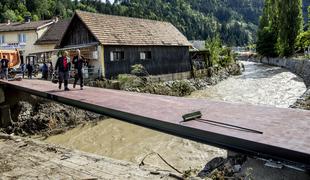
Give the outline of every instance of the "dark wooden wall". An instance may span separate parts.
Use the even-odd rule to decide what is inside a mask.
[[[105,73],[107,78],[115,77],[119,74],[126,74],[130,73],[132,65],[138,64],[142,64],[146,69],[150,75],[156,75],[174,73],[190,71],[191,69],[189,58],[189,47],[177,46],[179,47],[165,46],[140,46],[142,47],[134,46],[104,46]],[[125,59],[122,61],[110,61],[110,51],[124,51]],[[152,59],[150,60],[140,60],[140,51],[151,51]]]
[[[79,19],[76,15],[75,15],[69,26],[67,31],[64,36],[64,38],[60,44],[60,47],[64,48],[62,47],[77,45],[83,45],[91,43],[97,42],[97,41],[90,31],[87,28]]]

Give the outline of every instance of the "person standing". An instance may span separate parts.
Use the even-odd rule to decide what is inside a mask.
[[[9,60],[5,57],[7,56],[3,56],[3,59],[1,59],[1,63],[2,75],[4,78],[4,79],[8,80],[8,72]]]
[[[79,48],[76,52],[76,56],[73,59],[74,68],[75,72],[75,77],[74,75],[75,80],[73,86],[73,88],[75,88],[78,81],[80,80],[80,89],[83,90],[83,67],[85,63],[85,60],[81,55]]]
[[[55,66],[55,70],[58,70],[59,82],[59,88],[60,90],[63,82],[64,82],[64,89],[65,91],[69,91],[68,84],[69,76],[69,72],[71,68],[71,64],[70,59],[68,56],[68,52],[66,51],[65,50],[62,54],[62,55],[63,56],[58,58]]]
[[[22,78],[24,78],[26,68],[24,63],[21,63],[20,67],[21,69],[22,74]]]
[[[26,67],[28,76],[28,79],[32,79],[33,70],[33,66],[31,65],[30,61],[29,61]]]
[[[51,62],[49,62],[49,71],[48,69],[49,73],[49,79],[52,79],[54,70],[53,69],[53,63]]]
[[[42,68],[42,78],[45,80],[47,80],[48,76],[48,67],[46,63],[44,61]]]

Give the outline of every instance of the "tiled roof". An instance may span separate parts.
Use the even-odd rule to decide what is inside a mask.
[[[194,49],[195,48],[199,50],[205,50],[206,49],[205,45],[206,46],[205,44],[206,42],[202,40],[193,40],[189,42],[192,43]]]
[[[41,37],[37,40],[35,44],[40,44],[38,45],[47,44],[57,44],[62,37],[68,26],[70,21],[70,19],[66,19],[68,20],[60,20],[56,23],[53,24]]]
[[[80,11],[76,11],[76,15],[81,19],[99,42],[104,45],[151,45],[174,46],[191,46],[186,37],[177,29],[170,23],[166,22],[143,19],[109,15],[99,14]]]
[[[35,21],[27,23],[23,22],[16,22],[8,24],[6,23],[1,23],[0,26],[0,32],[20,31],[32,30],[36,30],[42,28],[40,27],[44,27],[49,24],[51,24],[54,22],[51,20],[44,20],[40,21]]]

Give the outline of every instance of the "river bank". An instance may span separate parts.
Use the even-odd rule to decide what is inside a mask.
[[[129,74],[125,74],[119,75],[116,80],[107,80],[107,79],[92,81],[87,83],[88,86],[106,88],[120,90],[135,92],[155,94],[161,95],[176,96],[181,96],[181,97],[190,95],[194,91],[205,89],[211,86],[215,85],[231,76],[238,75],[242,74],[242,66],[238,63],[231,63],[224,67],[209,67],[208,69],[196,70],[194,72],[196,78],[179,80],[169,81],[153,81],[154,78],[150,77],[140,77],[135,75]]]

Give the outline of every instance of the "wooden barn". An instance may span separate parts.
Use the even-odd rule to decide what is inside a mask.
[[[94,71],[98,71],[103,76],[107,78],[115,77],[120,74],[130,73],[132,65],[138,64],[142,64],[150,75],[172,74],[176,73],[187,72],[191,70],[189,55],[189,49],[191,45],[184,35],[175,28],[172,24],[165,22],[150,20],[92,13],[80,11],[76,11],[58,45],[57,49],[68,49],[72,50],[77,48],[81,49],[82,55],[86,56],[91,60],[89,65]]]

